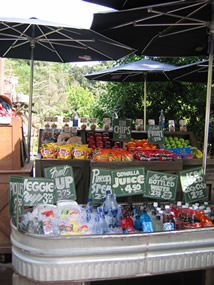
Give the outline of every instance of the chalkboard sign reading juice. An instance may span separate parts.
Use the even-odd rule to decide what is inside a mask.
[[[142,168],[128,168],[112,170],[111,172],[112,178],[112,190],[118,197],[129,196],[137,195],[141,195],[144,193],[145,179],[145,168],[141,167]]]

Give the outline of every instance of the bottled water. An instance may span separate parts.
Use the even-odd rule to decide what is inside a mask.
[[[105,217],[104,212],[101,212],[100,215],[100,226],[102,230],[102,234],[105,234],[109,232],[109,227],[105,219]]]
[[[78,117],[77,108],[75,108],[75,110],[73,114],[73,127],[78,127]]]
[[[163,128],[161,129],[165,130],[165,119],[164,112],[162,109],[159,117],[159,125]]]
[[[110,190],[107,190],[106,193],[106,198],[104,202],[104,213],[107,215],[111,216],[116,217],[118,212],[118,204],[114,197],[111,194]]]
[[[95,218],[92,230],[93,230],[93,234],[102,234],[103,233],[100,221],[100,217],[97,215],[96,214]]]

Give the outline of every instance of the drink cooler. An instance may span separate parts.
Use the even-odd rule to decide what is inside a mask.
[[[70,282],[113,279],[154,275],[210,268],[214,266],[214,227],[166,232],[126,234],[101,235],[67,236],[59,237],[41,236],[18,231],[15,226],[11,224],[12,231],[11,236],[13,265],[16,272],[20,275],[33,281],[46,282],[64,282],[69,280]]]

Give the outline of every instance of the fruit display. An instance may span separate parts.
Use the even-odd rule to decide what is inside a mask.
[[[153,144],[149,144],[149,143],[148,139],[144,139],[136,140],[132,138],[130,142],[126,142],[125,145],[126,146],[128,151],[132,151],[136,149],[136,148],[145,149],[151,149],[149,150],[153,149],[153,150],[157,149],[157,145]]]
[[[120,146],[120,142],[116,142],[111,139],[108,132],[101,133],[99,132],[88,132],[87,135],[87,139],[88,147],[93,149],[98,148],[106,148],[104,149],[119,148]]]
[[[190,139],[189,141],[187,138],[187,140],[183,138],[179,138],[175,136],[175,137],[170,136],[168,137],[164,136],[166,137],[164,137],[165,143],[163,146],[164,148],[168,148],[172,149],[177,148],[182,148],[191,147]]]

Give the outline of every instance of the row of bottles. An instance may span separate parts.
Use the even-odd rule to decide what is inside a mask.
[[[92,220],[92,212],[91,199],[88,199],[88,203],[85,208],[87,222],[91,221],[93,224],[94,234],[104,234],[116,228],[120,229],[123,233],[146,232],[154,232],[180,230],[213,226],[214,218],[214,207],[209,207],[206,202],[201,207],[197,203],[191,206],[188,204],[182,205],[182,202],[177,202],[176,204],[162,205],[159,207],[157,201],[152,204],[134,205],[118,205],[116,195],[113,194],[108,190],[101,206],[96,208],[96,212]]]

